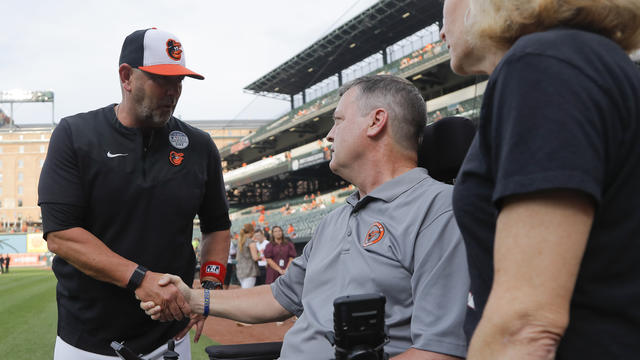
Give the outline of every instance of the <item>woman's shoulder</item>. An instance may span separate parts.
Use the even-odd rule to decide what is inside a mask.
[[[602,35],[593,32],[567,27],[559,27],[526,35],[517,40],[516,42],[506,54],[505,59],[513,60],[525,56],[539,56],[553,58],[575,65],[579,66],[586,62],[587,65],[592,63],[603,57],[610,57],[615,55],[625,57],[625,52],[614,41]]]

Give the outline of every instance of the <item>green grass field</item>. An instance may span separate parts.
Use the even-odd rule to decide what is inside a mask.
[[[2,359],[15,360],[52,359],[56,334],[57,312],[55,296],[56,279],[52,271],[33,268],[14,268],[8,273],[0,275],[0,352]],[[192,344],[192,360],[207,360],[208,358],[203,348],[216,343],[207,337],[202,335],[198,344]],[[195,335],[192,329],[191,338]]]

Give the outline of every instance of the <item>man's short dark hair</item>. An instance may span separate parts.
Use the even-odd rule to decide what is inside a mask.
[[[419,139],[427,120],[426,104],[418,89],[406,79],[391,75],[368,75],[353,80],[343,85],[339,91],[340,97],[352,88],[358,88],[357,100],[362,113],[366,114],[379,107],[387,110],[394,140],[398,144],[410,150],[417,151]]]

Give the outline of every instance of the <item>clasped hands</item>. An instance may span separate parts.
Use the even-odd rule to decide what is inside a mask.
[[[159,302],[152,298],[137,296],[140,301],[140,308],[154,320],[164,321],[181,320],[184,316],[193,318],[198,315],[192,311],[191,302],[193,299],[193,290],[186,285],[179,276],[168,274],[155,274],[160,276],[155,278],[157,286],[162,289],[176,289],[176,301],[172,302],[170,301]]]
[[[195,324],[196,332],[194,338],[194,342],[198,341],[204,327],[205,316],[193,312],[191,304],[195,296],[193,294],[195,290],[190,289],[182,280],[179,276],[167,274],[163,274],[148,272],[142,284],[136,291],[136,296],[140,301],[140,308],[154,320],[165,321],[181,320],[186,317],[190,318],[190,321],[186,328],[175,336],[176,339],[182,339]],[[151,283],[145,284],[146,280]]]

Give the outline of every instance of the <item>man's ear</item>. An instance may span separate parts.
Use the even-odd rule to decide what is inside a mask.
[[[371,137],[375,137],[379,135],[388,125],[388,121],[389,114],[387,110],[383,108],[378,108],[373,110],[370,116],[371,116],[368,126],[367,131],[367,136]]]
[[[130,92],[132,88],[132,86],[133,68],[127,64],[125,63],[124,63],[119,66],[119,73],[120,81],[122,86],[125,91]]]

